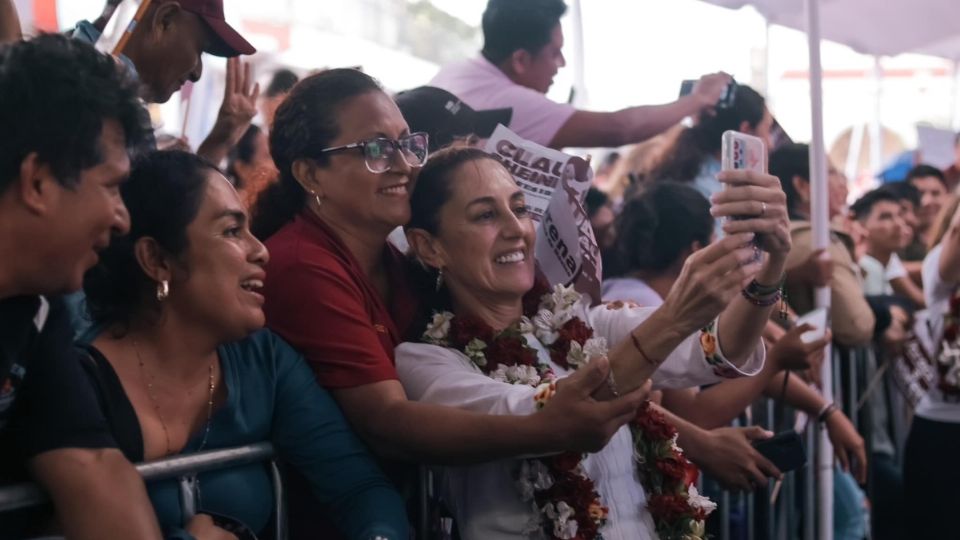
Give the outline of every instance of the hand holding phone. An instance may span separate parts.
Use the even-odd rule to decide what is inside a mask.
[[[815,329],[803,333],[800,337],[801,342],[808,344],[820,340],[824,338],[827,326],[827,317],[828,313],[826,308],[822,307],[813,310],[802,316],[798,317],[796,322],[796,326],[801,326],[804,324],[808,324]]]
[[[757,451],[771,462],[783,473],[798,469],[806,463],[806,454],[800,437],[794,430],[786,430],[768,439],[755,440],[752,444]]]
[[[706,75],[699,80],[682,80],[679,97],[683,97],[692,93],[698,82],[702,82],[706,79],[713,77],[717,77],[722,76],[730,79],[727,83],[714,106],[718,109],[726,109],[731,108],[734,104],[738,86],[735,80],[734,80],[727,75],[722,73],[715,73],[717,74]]]

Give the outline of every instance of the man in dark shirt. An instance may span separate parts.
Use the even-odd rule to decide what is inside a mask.
[[[149,120],[137,97],[137,87],[124,77],[111,58],[97,53],[91,46],[57,35],[48,35],[0,48],[0,313],[0,481],[25,480],[29,472],[50,494],[65,533],[70,539],[159,538],[160,533],[140,477],[114,446],[92,390],[88,387],[71,344],[72,331],[60,295],[80,288],[84,272],[97,261],[97,251],[109,244],[112,235],[125,233],[131,224],[118,189],[130,170],[129,154],[147,138]],[[7,514],[0,516],[0,538],[15,537],[24,533],[22,516]]]

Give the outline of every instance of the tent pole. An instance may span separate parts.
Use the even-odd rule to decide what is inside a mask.
[[[881,117],[882,109],[882,97],[883,71],[880,56],[874,54],[873,58],[872,81],[873,85],[874,109],[870,125],[870,162],[871,174],[877,174],[882,169],[882,162],[883,134]]]
[[[587,106],[589,101],[585,79],[584,37],[582,7],[580,0],[573,0],[571,3],[571,23],[573,27],[574,40],[573,41],[573,62],[574,79],[573,83],[574,93],[574,101],[572,104],[582,108]]]
[[[829,241],[829,223],[826,154],[824,143],[822,87],[822,73],[820,47],[821,38],[820,27],[819,0],[805,0],[809,51],[812,141],[810,148],[811,216],[814,249],[827,249]],[[819,431],[819,442],[817,455],[818,517],[818,540],[833,540],[833,450],[825,429]],[[821,369],[822,391],[824,399],[828,402],[833,402],[833,383],[832,352],[828,346]],[[830,288],[823,287],[816,290],[815,300],[818,307],[830,308]]]

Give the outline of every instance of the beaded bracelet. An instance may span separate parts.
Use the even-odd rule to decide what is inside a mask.
[[[743,297],[754,305],[762,307],[768,307],[774,305],[781,299],[782,295],[781,290],[776,290],[773,294],[765,295],[756,295],[752,293],[745,288],[741,292]]]

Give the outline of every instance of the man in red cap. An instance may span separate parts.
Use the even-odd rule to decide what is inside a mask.
[[[216,121],[208,137],[198,148],[197,153],[215,163],[222,161],[244,133],[255,115],[259,88],[253,81],[249,68],[241,63],[237,56],[254,54],[257,50],[224,20],[223,0],[152,0],[146,12],[138,22],[120,56],[120,60],[137,75],[141,84],[141,96],[147,103],[164,103],[188,81],[196,82],[202,74],[202,52],[228,58],[225,96]],[[73,37],[95,43],[119,1],[108,0],[103,15],[92,24],[82,20],[74,30]]]

